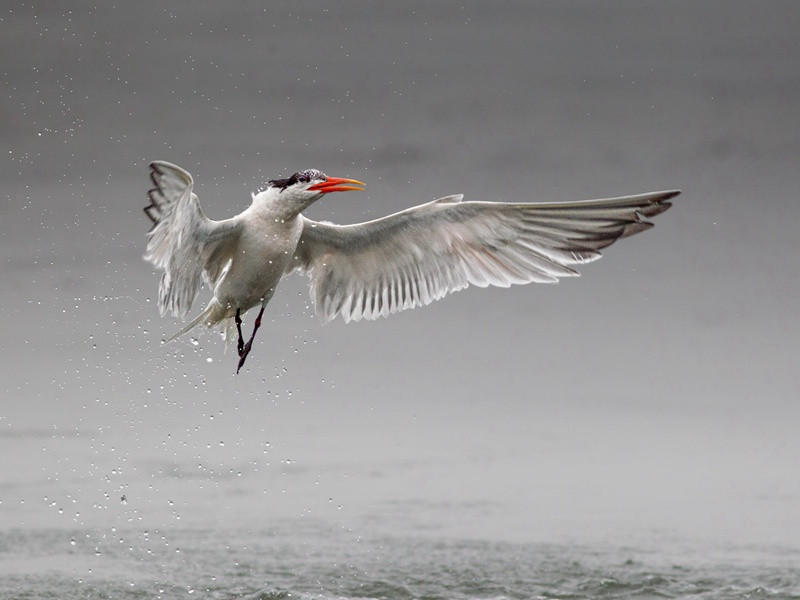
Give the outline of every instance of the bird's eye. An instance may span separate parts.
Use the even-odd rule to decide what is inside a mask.
[[[305,173],[299,173],[297,177],[297,181],[303,183],[307,183],[311,180],[310,179],[309,175]]]

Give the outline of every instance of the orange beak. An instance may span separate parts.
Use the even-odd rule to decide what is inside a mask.
[[[328,177],[327,180],[319,182],[308,188],[308,191],[316,191],[323,194],[332,192],[355,191],[362,191],[365,184],[357,180],[344,178],[332,177]],[[352,184],[350,185],[343,185],[345,184]]]

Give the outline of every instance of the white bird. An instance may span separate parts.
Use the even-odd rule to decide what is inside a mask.
[[[300,171],[287,178],[270,180],[266,189],[252,196],[252,205],[238,215],[218,222],[207,218],[200,208],[190,173],[168,162],[156,161],[150,164],[153,187],[148,193],[151,204],[144,209],[153,222],[144,258],[164,272],[159,285],[158,311],[185,318],[204,280],[214,295],[205,309],[170,339],[174,339],[202,323],[209,327],[226,320],[226,336],[230,336],[234,323],[238,333],[239,370],[246,360],[265,308],[283,276],[295,270],[307,273],[317,316],[325,323],[340,315],[346,322],[383,316],[430,303],[471,284],[481,287],[556,281],[561,277],[578,276],[572,266],[597,260],[603,247],[653,226],[646,220],[668,209],[677,190],[606,199],[556,203],[462,202],[463,195],[451,195],[366,223],[342,225],[309,220],[301,212],[328,193],[363,189],[364,184],[354,179],[329,177],[315,169]],[[241,314],[260,303],[260,309],[248,342],[243,342]]]

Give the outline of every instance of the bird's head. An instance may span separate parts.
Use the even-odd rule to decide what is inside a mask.
[[[332,192],[351,191],[363,191],[364,183],[353,179],[330,177],[317,169],[309,169],[297,172],[287,178],[281,179],[273,179],[268,182],[270,187],[278,188],[280,192],[301,193],[310,193],[318,195]]]
[[[287,178],[269,180],[266,192],[270,193],[273,202],[286,208],[291,212],[297,214],[327,193],[350,191],[363,191],[365,184],[354,179],[331,177],[316,169],[308,169],[295,173]]]

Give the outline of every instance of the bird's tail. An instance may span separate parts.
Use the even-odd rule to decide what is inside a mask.
[[[209,327],[217,323],[224,318],[224,311],[219,303],[213,299],[204,310],[180,330],[165,341],[165,343],[169,343],[186,333],[201,323]]]
[[[225,354],[230,346],[234,345],[234,340],[238,340],[238,334],[234,319],[232,318],[228,318],[222,328],[223,330],[224,346],[224,350]]]

